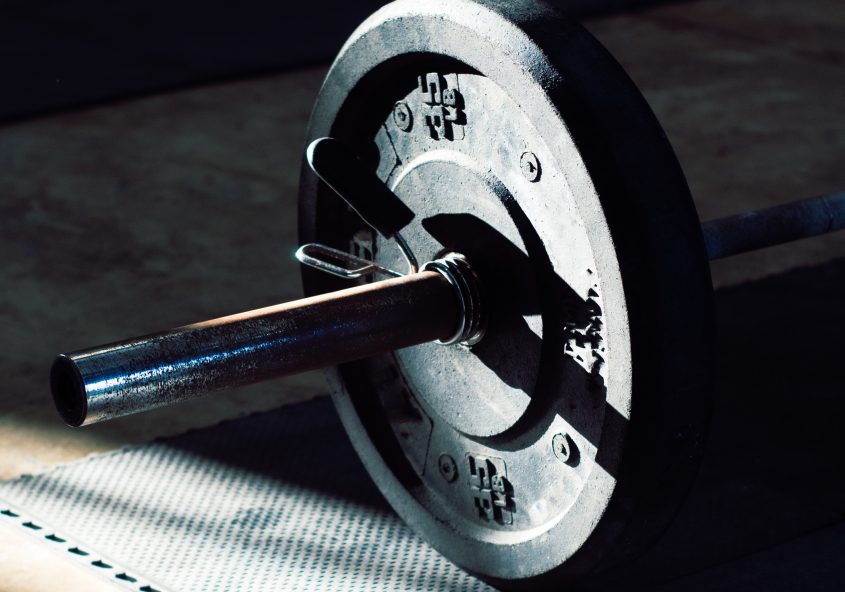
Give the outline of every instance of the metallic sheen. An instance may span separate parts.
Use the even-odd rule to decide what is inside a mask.
[[[427,271],[185,326],[160,333],[59,356],[51,368],[51,389],[59,413],[68,425],[81,426],[190,399],[213,390],[249,384],[273,378],[364,358],[375,354],[452,336],[459,324],[459,310],[452,285],[439,272]]]

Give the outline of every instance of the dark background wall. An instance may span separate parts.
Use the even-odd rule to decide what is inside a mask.
[[[278,0],[252,0],[228,2],[148,0],[127,2],[98,0],[13,0],[0,3],[0,63],[3,81],[0,87],[0,121],[132,95],[229,78],[246,76],[330,60],[353,29],[385,0],[309,0],[301,3]],[[552,4],[577,17],[633,9],[658,0],[552,0]]]

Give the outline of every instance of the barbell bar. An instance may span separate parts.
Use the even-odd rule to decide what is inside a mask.
[[[302,246],[297,257],[308,265],[343,277],[358,278],[360,273],[348,273],[350,264],[358,263],[360,269],[398,277],[299,300],[235,314],[58,356],[51,370],[51,390],[57,410],[68,425],[78,427],[181,402],[218,390],[237,387],[321,368],[452,336],[467,313],[460,291],[453,290],[454,276],[429,270],[402,275],[321,245],[311,244]],[[709,260],[713,260],[845,229],[845,191],[712,220],[701,225]],[[333,138],[322,138],[310,144],[306,158],[320,179],[332,179],[332,189],[358,212],[367,211],[366,221],[387,238],[393,238],[413,216],[402,201]],[[332,261],[343,264],[334,268]]]

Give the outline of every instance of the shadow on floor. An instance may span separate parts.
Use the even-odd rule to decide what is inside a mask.
[[[684,508],[651,555],[650,565],[661,580],[722,565],[702,578],[681,581],[665,590],[717,589],[722,590],[839,590],[845,588],[845,530],[840,526],[820,532],[801,542],[792,540],[845,520],[845,438],[841,438],[845,405],[845,260],[841,259],[818,267],[802,269],[716,292],[718,343],[715,407],[709,443],[701,474]],[[736,561],[731,561],[788,542],[788,546]],[[820,540],[837,546],[820,554]],[[788,561],[775,558],[793,548]],[[806,575],[803,587],[795,582]]]
[[[805,570],[817,574],[812,590],[828,590],[817,582],[845,583],[845,567],[835,559],[845,553],[845,531],[834,526],[845,520],[845,438],[841,438],[841,423],[845,417],[845,333],[845,258],[717,292],[719,347],[715,409],[708,451],[698,482],[674,524],[645,560],[651,582],[671,582],[665,590],[681,590],[697,581],[710,589],[758,589],[773,591],[794,589],[794,578],[784,577],[784,571]],[[373,508],[387,508],[356,457],[327,398],[229,422],[167,440],[170,445],[318,491],[343,496]],[[818,541],[793,542],[782,550],[772,548],[820,530]],[[684,576],[701,572],[721,566],[691,580]],[[775,560],[779,553],[787,553],[791,561]]]

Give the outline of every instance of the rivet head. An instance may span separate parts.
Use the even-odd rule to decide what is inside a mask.
[[[413,117],[409,106],[403,102],[398,102],[394,105],[393,114],[393,118],[394,122],[399,129],[406,132],[411,130],[413,123]]]
[[[457,466],[453,458],[449,455],[444,453],[439,456],[438,463],[438,468],[441,475],[446,481],[450,483],[455,481],[458,476]]]
[[[539,161],[535,154],[531,152],[525,152],[521,155],[520,162],[520,167],[525,178],[531,182],[537,182],[540,178],[541,170]]]
[[[569,435],[564,433],[557,433],[552,440],[552,447],[554,455],[562,462],[571,466],[577,465],[579,458],[579,452],[575,443]]]

